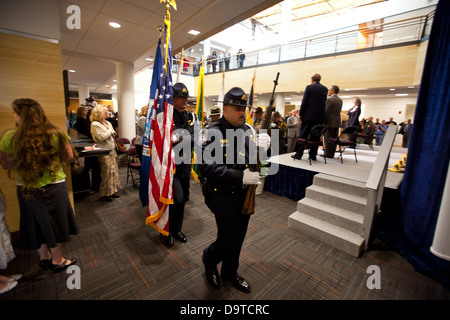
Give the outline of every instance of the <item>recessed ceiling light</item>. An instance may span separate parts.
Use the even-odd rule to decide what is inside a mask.
[[[195,30],[191,30],[187,33],[194,35],[196,35],[200,34],[200,32]]]
[[[416,88],[413,86],[408,86],[408,88]]]
[[[392,88],[388,90],[392,91],[395,91],[397,89],[394,88]]]
[[[109,25],[114,28],[121,28],[121,25],[119,23],[113,22],[109,22]]]
[[[397,96],[408,96],[408,94],[394,94]]]
[[[155,59],[151,58],[147,58],[144,60],[149,61],[153,61]]]
[[[68,70],[68,72],[70,72],[75,73],[76,71],[72,69]]]

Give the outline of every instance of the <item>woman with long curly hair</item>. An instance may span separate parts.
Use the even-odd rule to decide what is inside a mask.
[[[118,164],[117,161],[117,155],[115,149],[115,142],[114,140],[115,132],[111,124],[106,119],[109,115],[109,110],[105,106],[100,105],[92,109],[90,117],[91,123],[91,133],[93,138],[97,145],[113,149],[110,155],[98,156],[101,170],[101,182],[99,191],[101,196],[100,201],[112,201],[112,198],[119,198],[118,189],[120,185]]]
[[[49,122],[40,104],[31,98],[15,99],[12,104],[13,115],[17,128],[6,131],[0,139],[0,150],[3,167],[7,169],[9,177],[15,179],[17,183],[17,194],[20,210],[20,237],[24,250],[37,250],[40,258],[39,266],[44,269],[50,268],[55,272],[59,272],[76,263],[76,259],[67,259],[63,257],[62,244],[70,240],[70,236],[78,234],[78,228],[73,210],[69,198],[63,167],[73,156],[73,149],[66,133]]]

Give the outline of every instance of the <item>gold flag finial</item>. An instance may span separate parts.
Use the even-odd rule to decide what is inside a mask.
[[[160,0],[160,3],[164,3],[163,2],[167,4],[167,5],[171,5],[175,10],[177,10],[177,6],[175,0]]]

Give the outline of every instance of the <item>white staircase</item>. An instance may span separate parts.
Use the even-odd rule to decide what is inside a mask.
[[[363,215],[367,202],[367,191],[364,183],[319,173],[315,175],[314,180],[312,185],[306,189],[306,196],[298,202],[297,211],[290,215],[288,221],[288,226],[298,231],[334,247],[356,257],[360,256],[363,250],[364,240],[362,236]]]

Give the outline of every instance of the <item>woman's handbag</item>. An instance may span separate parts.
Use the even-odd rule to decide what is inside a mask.
[[[116,151],[119,153],[125,153],[126,151],[126,150],[123,144],[113,135],[113,136],[115,143],[116,147]]]

